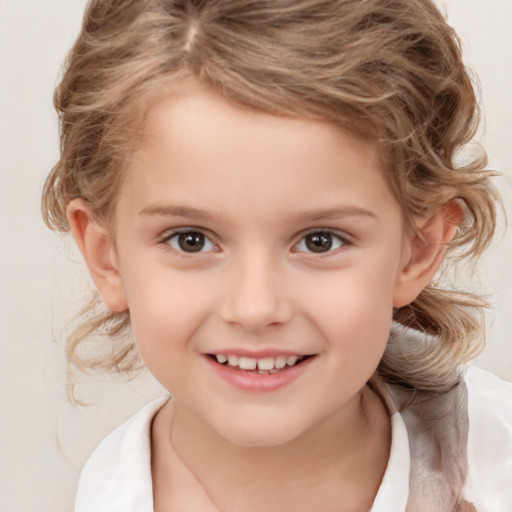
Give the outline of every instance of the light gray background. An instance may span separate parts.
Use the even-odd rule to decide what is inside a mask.
[[[0,297],[0,511],[5,512],[62,512],[71,510],[79,468],[101,437],[149,400],[163,392],[147,373],[126,384],[119,380],[84,378],[78,387],[79,395],[95,404],[87,408],[73,408],[65,397],[65,367],[61,340],[64,327],[83,302],[90,285],[71,243],[48,232],[41,221],[39,210],[40,193],[45,176],[57,158],[58,145],[56,117],[52,109],[52,93],[65,55],[79,28],[85,0],[0,0]],[[512,220],[512,101],[510,97],[512,89],[512,0],[440,0],[447,10],[449,20],[461,33],[467,63],[481,76],[482,98],[487,123],[479,138],[489,151],[491,166],[506,173],[498,182]],[[512,235],[503,228],[504,238],[486,257],[475,281],[478,289],[489,294],[496,309],[488,314],[488,347],[477,363],[512,381]]]

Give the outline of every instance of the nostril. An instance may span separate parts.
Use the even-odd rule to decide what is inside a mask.
[[[218,310],[223,321],[229,324],[243,329],[248,332],[259,333],[270,328],[274,329],[288,322],[293,315],[294,309],[289,297],[285,293],[286,288],[282,282],[284,274],[267,257],[263,256],[256,261],[249,261],[243,258],[229,276],[226,275]],[[252,254],[250,258],[256,258]]]

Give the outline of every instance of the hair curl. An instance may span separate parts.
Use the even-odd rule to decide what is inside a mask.
[[[465,220],[447,251],[461,258],[481,255],[495,232],[497,194],[490,182],[485,153],[462,164],[455,163],[460,149],[474,137],[480,115],[470,76],[463,64],[458,36],[430,0],[133,0],[91,0],[86,10],[81,32],[70,53],[53,101],[60,118],[61,157],[46,180],[42,202],[44,219],[49,227],[64,232],[70,231],[65,208],[73,198],[83,198],[99,216],[108,217],[115,206],[125,161],[133,149],[136,132],[135,113],[143,114],[154,95],[190,76],[236,103],[273,114],[328,120],[380,143],[387,177],[410,227],[415,216],[431,215],[456,198],[465,204]],[[400,325],[431,335],[431,342],[406,351],[394,337],[379,367],[385,379],[419,389],[440,392],[455,384],[454,368],[475,355],[481,345],[481,310],[486,304],[476,296],[430,285],[409,305],[395,311],[394,320]],[[128,371],[136,365],[136,351],[129,335],[129,315],[98,311],[98,300],[85,311],[84,321],[68,339],[67,360],[76,367]],[[110,337],[116,348],[103,359],[86,357],[78,350],[85,338],[100,333]]]

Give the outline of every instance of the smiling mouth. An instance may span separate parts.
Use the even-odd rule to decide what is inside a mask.
[[[208,354],[210,358],[219,364],[230,368],[244,372],[266,375],[279,373],[292,367],[297,366],[313,356],[311,355],[280,355],[275,357],[255,358],[239,356],[232,354]]]

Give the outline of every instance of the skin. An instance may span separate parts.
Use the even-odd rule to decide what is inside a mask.
[[[433,276],[443,257],[445,244],[453,235],[460,208],[453,205],[431,218],[416,220],[423,237],[404,232],[401,209],[385,179],[376,145],[324,122],[277,117],[237,107],[194,83],[181,93],[163,96],[149,109],[142,140],[133,156],[118,198],[112,225],[97,221],[83,200],[70,202],[68,212],[73,233],[106,304],[114,311],[129,310],[137,346],[149,370],[170,392],[174,399],[155,416],[152,433],[155,510],[179,510],[199,499],[201,510],[244,511],[258,510],[339,511],[369,510],[386,467],[390,443],[389,418],[380,400],[366,384],[378,365],[387,342],[393,310],[412,301]],[[230,353],[236,350],[285,352],[313,355],[299,376],[279,389],[268,392],[242,390],[218,377],[207,354]],[[199,252],[182,251],[175,229],[204,233],[206,242]],[[312,252],[306,243],[308,234],[326,231],[334,247],[322,253]]]

